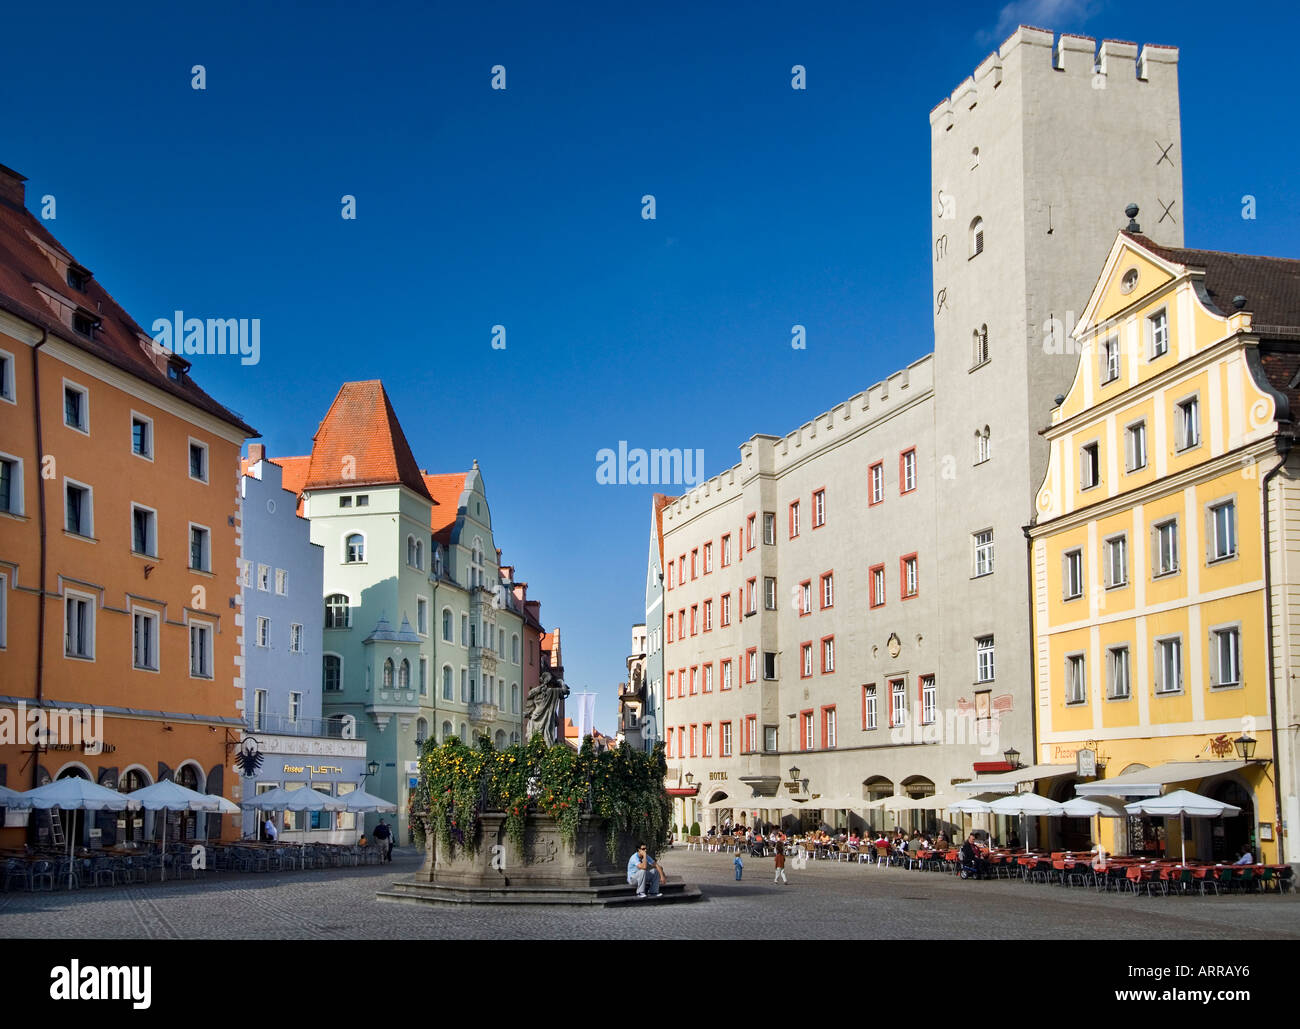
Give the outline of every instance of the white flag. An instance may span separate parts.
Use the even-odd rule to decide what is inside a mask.
[[[579,746],[586,736],[593,734],[594,729],[594,721],[596,694],[588,692],[584,692],[577,697],[578,702],[575,723],[578,730]]]

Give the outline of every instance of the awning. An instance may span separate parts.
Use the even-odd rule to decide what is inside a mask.
[[[1120,797],[1145,797],[1161,795],[1163,786],[1194,781],[1245,768],[1248,764],[1243,761],[1192,761],[1165,763],[1150,769],[1133,771],[1115,777],[1076,784],[1076,793],[1081,796],[1104,795]]]
[[[990,793],[1014,793],[1019,784],[1050,779],[1062,776],[1075,774],[1077,765],[1040,764],[1021,768],[1017,770],[999,775],[956,784],[957,789],[967,794]]]

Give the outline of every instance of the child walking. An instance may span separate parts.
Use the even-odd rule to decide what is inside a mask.
[[[788,885],[785,870],[785,851],[783,843],[778,842],[775,853],[775,869],[774,884],[779,881]]]
[[[735,881],[742,881],[743,862],[739,852],[734,857]]]

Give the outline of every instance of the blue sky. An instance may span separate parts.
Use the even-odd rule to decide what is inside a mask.
[[[246,367],[231,358],[196,357],[195,379],[260,429],[272,454],[301,453],[343,380],[383,378],[419,462],[435,473],[482,465],[500,544],[563,635],[569,684],[601,693],[596,724],[611,732],[632,622],[641,620],[651,487],[597,485],[596,451],[618,445],[703,449],[708,475],[735,463],[738,445],[755,432],[782,434],[931,349],[928,114],[1019,21],[1068,32],[1179,46],[1186,245],[1298,257],[1293,41],[1300,16],[1286,6],[1032,0],[1008,5],[746,4],[726,13],[679,2],[614,13],[597,4],[307,5],[60,5],[57,15],[29,4],[6,13],[7,52],[0,79],[7,102],[0,161],[27,175],[30,208],[48,193],[58,201],[53,232],[145,327],[178,308],[195,317],[258,317],[263,325],[261,363]],[[807,91],[790,89],[791,65],[807,67]],[[790,349],[792,324],[807,326],[807,350]],[[357,219],[340,218],[342,195],[357,197]],[[491,67],[506,67],[506,91],[490,89]],[[655,195],[657,219],[641,219],[641,196]],[[1257,197],[1257,219],[1242,220],[1242,195]],[[206,90],[191,89],[193,65],[206,67]],[[490,347],[496,324],[506,326],[506,349]]]

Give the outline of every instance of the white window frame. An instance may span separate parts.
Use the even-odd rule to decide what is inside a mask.
[[[134,501],[130,503],[131,513],[130,536],[132,554],[153,558],[158,558],[158,514],[157,510]],[[146,535],[146,550],[135,550],[135,516],[137,511],[144,512],[150,516],[149,529]]]
[[[96,539],[94,532],[94,491],[92,486],[66,476],[63,481],[64,516],[63,525],[65,532],[77,538],[91,540]],[[86,491],[86,517],[83,521],[83,529],[88,531],[77,533],[68,528],[68,503],[67,490],[70,485]]]
[[[1102,481],[1102,466],[1099,440],[1095,439],[1081,445],[1079,449],[1079,487],[1082,492],[1100,486]],[[1092,471],[1091,482],[1087,474]]]
[[[356,530],[349,530],[341,534],[341,544],[340,563],[346,565],[361,565],[367,563],[368,544],[367,535],[364,531]],[[356,560],[349,560],[349,540],[359,536],[361,540],[360,557]]]
[[[813,676],[813,650],[811,642],[802,646],[802,666],[801,677],[806,678]]]
[[[972,540],[974,551],[974,577],[981,577],[992,574],[994,570],[994,532],[992,528],[988,528],[972,533]],[[981,537],[988,535],[987,541],[982,541]]]
[[[64,426],[86,436],[90,436],[89,419],[89,392],[88,388],[66,377],[62,379],[63,385],[63,391],[61,395],[61,421]],[[66,393],[70,389],[81,395],[80,413],[82,421],[81,425],[71,425],[67,422],[66,411]]]
[[[185,458],[187,475],[190,480],[206,484],[210,482],[211,473],[210,464],[210,449],[208,444],[191,436],[188,440]],[[199,477],[192,474],[191,447],[199,447],[203,453],[203,476]]]
[[[427,597],[417,595],[416,600],[416,606],[417,620],[416,628],[417,634],[427,638],[430,634],[429,618],[428,615],[430,608],[429,601]]]
[[[0,513],[21,517],[25,515],[24,464],[23,458],[0,451],[0,459],[13,465],[14,469],[10,495],[10,507],[6,509],[0,509]],[[64,524],[66,528],[66,510]],[[66,490],[65,492],[65,507],[66,505]]]
[[[1128,644],[1124,643],[1107,647],[1107,700],[1126,700],[1132,697],[1132,671],[1131,650]],[[1118,679],[1117,672],[1122,669],[1123,673],[1123,692],[1117,691]]]
[[[1154,690],[1157,695],[1175,695],[1183,692],[1182,668],[1182,639],[1180,634],[1169,635],[1154,640],[1154,673],[1153,680]],[[1172,646],[1176,659],[1178,681],[1171,689],[1166,678],[1166,665],[1164,660],[1166,648]]]
[[[1150,315],[1146,320],[1148,348],[1148,360],[1153,361],[1168,354],[1170,342],[1169,337],[1170,333],[1168,311],[1166,307]]]
[[[94,661],[96,657],[97,599],[93,594],[65,588],[64,593],[64,620],[65,642],[64,656],[73,660]],[[88,651],[69,652],[68,610],[70,601],[86,604],[87,622],[85,634],[88,638]]]
[[[776,541],[776,535],[775,512],[767,511],[763,511],[763,544],[768,546],[775,545]]]
[[[813,499],[814,517],[813,528],[823,527],[826,522],[826,514],[825,491],[823,488],[813,493]]]
[[[288,570],[277,568],[275,571],[275,593],[280,596],[287,596],[287,580]]]
[[[190,571],[196,571],[211,574],[212,570],[212,533],[210,527],[189,521],[187,533],[187,565]],[[203,539],[204,543],[201,556],[204,565],[197,567],[189,564],[193,556],[193,534],[196,529],[201,530],[204,534]]]
[[[0,401],[16,405],[17,401],[16,380],[16,365],[13,353],[0,348]]]
[[[1232,496],[1209,502],[1206,506],[1206,530],[1207,564],[1218,563],[1236,558],[1239,553],[1239,541],[1236,496]],[[1218,548],[1219,541],[1217,513],[1225,510],[1230,512],[1230,521],[1231,537],[1229,541],[1229,549],[1225,552],[1220,552]]]
[[[830,638],[821,640],[821,655],[822,659],[821,670],[822,674],[830,674],[834,672],[835,668],[835,661],[834,638]]]
[[[821,576],[822,609],[827,609],[833,607],[834,603],[834,596],[833,573],[827,573]],[[810,612],[811,607],[807,608]]]
[[[914,447],[902,453],[903,480],[901,487],[901,493],[909,493],[917,489],[917,454]]]
[[[1121,356],[1119,339],[1118,335],[1111,335],[1102,341],[1100,348],[1100,366],[1099,371],[1101,384],[1105,385],[1118,379],[1121,371]]]
[[[271,621],[269,617],[265,616],[257,616],[255,626],[255,637],[254,642],[257,647],[265,649],[269,649],[270,645]]]
[[[215,676],[214,660],[215,628],[212,622],[190,620],[188,624],[189,636],[189,677],[194,679],[214,680]],[[194,664],[194,634],[196,630],[204,634],[201,638],[206,640],[203,657],[208,667],[208,674],[195,673]]]
[[[330,631],[352,628],[352,621],[350,595],[339,593],[325,595],[325,601],[326,623],[329,619],[328,613],[330,608],[330,598],[337,596],[342,598],[343,625],[324,625]]]
[[[303,627],[301,623],[291,623],[290,628],[290,634],[289,651],[292,653],[303,653]]]
[[[155,457],[156,439],[154,431],[154,420],[148,416],[132,409],[130,413],[131,425],[131,432],[129,444],[131,454],[152,463]],[[137,420],[147,425],[147,452],[143,453],[135,450],[134,441],[134,427]]]
[[[151,672],[156,674],[160,672],[160,651],[159,632],[161,625],[161,616],[158,611],[132,604],[131,608],[132,622],[132,666],[134,670]],[[137,618],[152,622],[151,635],[145,664],[138,663],[138,654],[135,635],[135,623]]]
[[[922,696],[922,725],[935,724],[937,711],[937,683],[934,675],[926,675],[921,678]]]
[[[1062,568],[1063,576],[1062,580],[1063,594],[1063,600],[1070,601],[1081,599],[1084,594],[1084,564],[1082,548],[1076,548],[1065,552],[1062,556],[1063,563]]]
[[[1125,452],[1126,472],[1130,474],[1145,469],[1149,460],[1145,419],[1139,419],[1125,426]],[[1140,441],[1140,455],[1138,445]]]
[[[977,665],[976,683],[982,684],[996,681],[995,636],[991,634],[975,638]],[[989,674],[985,675],[986,667]],[[986,640],[988,646],[984,646]]]
[[[1212,626],[1209,631],[1209,654],[1210,688],[1215,689],[1234,689],[1243,687],[1242,651],[1241,646],[1241,624],[1238,622]],[[1236,667],[1230,670],[1235,673],[1232,678],[1225,679],[1222,658],[1222,637],[1230,637],[1233,641],[1231,659]]]
[[[776,581],[775,577],[769,576],[764,576],[764,609],[770,611],[776,610]]]
[[[878,726],[877,694],[875,688],[864,688],[865,731],[876,730]]]
[[[981,429],[976,431],[976,436],[977,450],[975,464],[981,464],[990,460],[991,456],[991,434],[989,426],[985,426]]]
[[[1175,429],[1176,451],[1180,453],[1195,449],[1200,446],[1202,439],[1200,423],[1200,414],[1199,393],[1194,393],[1178,400],[1175,405]]]
[[[257,570],[257,590],[263,592],[269,592],[270,588],[270,576],[272,569],[269,565],[259,563]]]
[[[728,721],[720,724],[720,757],[732,757],[732,723]]]
[[[825,749],[831,749],[837,747],[837,712],[835,706],[828,706],[822,711],[825,736]]]
[[[870,501],[872,505],[882,503],[884,498],[884,470],[883,461],[871,466],[869,470],[869,479]]]
[[[1085,652],[1076,652],[1065,655],[1064,688],[1064,697],[1066,706],[1076,706],[1088,703],[1086,657]]]
[[[907,681],[905,677],[890,680],[889,685],[891,694],[890,713],[890,728],[896,728],[906,726],[907,722]]]
[[[1178,574],[1181,566],[1180,562],[1179,519],[1175,516],[1166,518],[1152,524],[1152,579]],[[1162,530],[1172,527],[1172,563],[1167,568],[1164,564],[1164,550],[1161,539]]]
[[[1105,585],[1107,589],[1123,587],[1128,585],[1128,545],[1127,533],[1120,533],[1106,538],[1103,542],[1103,554]],[[1116,578],[1115,555],[1117,551],[1120,557],[1119,568],[1120,575]]]

